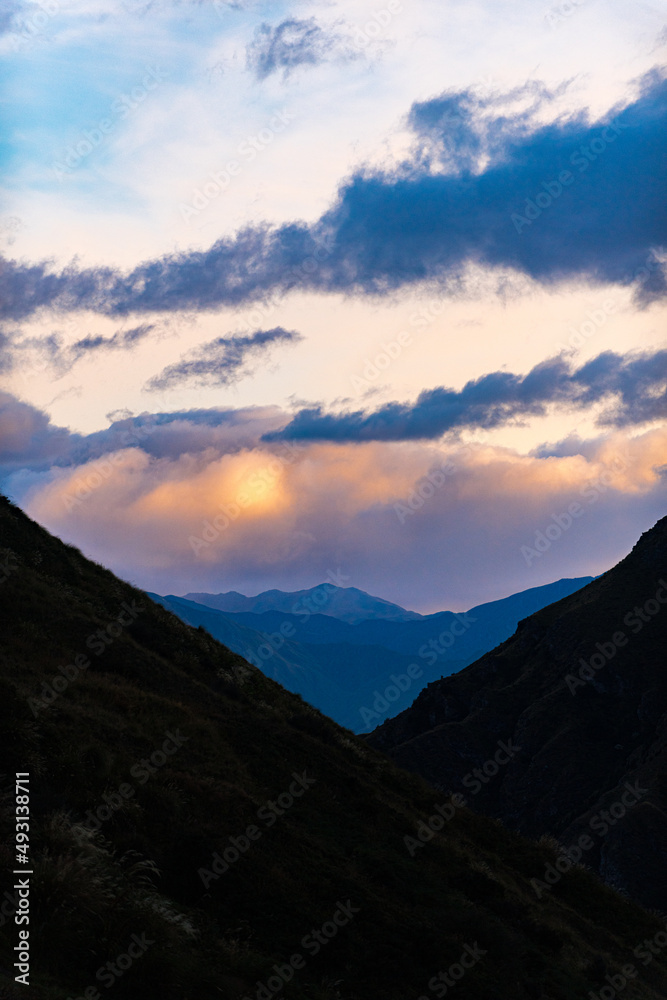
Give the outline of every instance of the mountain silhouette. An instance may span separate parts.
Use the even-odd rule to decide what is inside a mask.
[[[265,591],[253,597],[247,597],[235,591],[217,594],[201,593],[187,593],[184,598],[221,611],[236,612],[248,612],[258,614],[270,611],[279,611],[297,615],[322,613],[352,624],[369,618],[393,621],[408,621],[422,618],[419,614],[353,587],[342,587],[330,581],[311,588],[293,592],[284,592],[276,589]]]
[[[643,535],[625,560],[580,590],[521,621],[513,636],[459,673],[429,684],[407,710],[378,727],[369,738],[370,744],[388,753],[398,764],[420,774],[441,789],[457,791],[465,774],[487,761],[498,737],[509,735],[523,750],[493,782],[485,782],[471,801],[471,807],[503,820],[506,825],[531,837],[551,835],[567,848],[592,830],[595,834],[584,861],[610,883],[650,907],[667,910],[667,521],[665,517]],[[630,787],[641,789],[641,801],[632,809],[600,818]]]

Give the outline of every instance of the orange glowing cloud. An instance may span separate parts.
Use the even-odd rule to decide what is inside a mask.
[[[659,510],[665,492],[661,468],[667,465],[667,429],[656,429],[634,438],[619,433],[586,445],[579,454],[528,456],[491,445],[330,444],[258,446],[222,456],[213,449],[194,455],[158,459],[132,447],[70,470],[54,470],[50,483],[35,487],[26,505],[32,516],[97,559],[154,590],[238,587],[240,579],[289,588],[292,581],[318,582],[328,569],[343,561],[359,586],[371,587],[366,578],[378,575],[377,591],[384,593],[412,567],[416,577],[448,584],[464,601],[472,571],[492,578],[502,563],[503,590],[521,589],[565,575],[580,575],[605,568],[606,534],[617,529],[619,547],[629,530],[631,541],[644,524],[642,511]],[[517,554],[553,516],[575,501],[587,512],[556,547],[528,572]],[[604,527],[595,510],[604,508]]]

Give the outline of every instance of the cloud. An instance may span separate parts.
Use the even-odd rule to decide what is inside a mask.
[[[177,252],[141,264],[125,275],[108,268],[80,270],[73,264],[58,273],[52,264],[5,261],[0,270],[0,316],[20,320],[46,305],[65,309],[85,308],[111,315],[233,306],[296,289],[338,293],[383,295],[425,281],[443,294],[458,295],[469,267],[515,271],[547,286],[566,281],[635,286],[639,305],[666,295],[667,204],[663,167],[667,154],[667,78],[656,69],[642,81],[635,101],[593,122],[583,113],[546,124],[535,124],[525,111],[503,112],[499,102],[482,101],[471,91],[451,93],[414,105],[408,117],[417,143],[413,154],[394,168],[358,170],[342,184],[334,202],[317,222],[255,225],[219,240],[206,250]],[[532,95],[533,103],[547,99],[540,88]],[[447,125],[450,112],[459,118]]]
[[[42,471],[52,468],[67,468],[98,460],[109,454],[128,449],[139,449],[151,459],[179,460],[184,455],[197,456],[203,454],[232,454],[257,447],[263,435],[285,424],[285,412],[274,406],[233,409],[208,409],[154,413],[110,415],[111,422],[107,428],[83,436],[53,424],[45,412],[7,392],[0,392],[0,479],[17,470]]]
[[[66,454],[74,437],[67,429],[54,426],[47,414],[35,407],[21,401],[8,392],[0,391],[0,471],[31,467],[47,468]]]
[[[304,19],[288,18],[273,26],[264,22],[256,28],[253,40],[246,49],[247,65],[260,81],[281,70],[286,79],[297,66],[316,65],[332,58],[351,58],[355,56],[339,33],[322,26],[313,18]]]
[[[28,512],[51,530],[141,586],[161,592],[237,589],[251,593],[274,586],[289,589],[313,585],[340,569],[348,583],[418,609],[461,608],[562,577],[602,572],[625,554],[643,531],[662,515],[667,494],[667,430],[660,428],[633,438],[620,431],[583,444],[587,453],[544,458],[520,455],[508,448],[474,445],[467,447],[405,443],[250,445],[228,453],[224,447],[177,457],[149,455],[142,446],[121,451],[109,462],[92,461],[54,470],[49,482],[40,481],[23,500]],[[528,561],[521,552],[576,502],[583,512],[559,533],[548,548]]]
[[[29,6],[21,0],[3,0],[0,4],[0,36],[14,30],[16,26],[15,21],[17,15],[26,10]]]
[[[598,420],[599,424],[620,427],[636,425],[667,417],[667,350],[623,355],[607,351],[576,369],[562,355],[540,363],[524,376],[498,371],[470,381],[459,391],[442,387],[423,391],[413,405],[391,402],[370,413],[359,411],[336,414],[325,413],[320,406],[302,409],[283,430],[269,432],[267,440],[393,441],[438,438],[447,432],[470,428],[490,429],[531,416],[542,416],[550,405],[586,409],[600,403],[608,403]]]
[[[285,423],[285,416],[283,410],[272,406],[235,409],[207,409],[131,415],[114,420],[108,428],[89,435],[77,442],[70,455],[69,465],[97,459],[111,452],[128,448],[138,448],[151,458],[177,460],[185,455],[196,456],[206,453],[215,455],[230,454],[255,448],[265,433]]]
[[[12,370],[15,362],[14,359],[15,335],[6,330],[0,329],[0,373],[5,374]]]
[[[25,374],[31,367],[41,371],[48,367],[52,367],[58,378],[62,377],[82,358],[93,356],[99,352],[129,350],[135,347],[156,329],[156,324],[149,323],[137,326],[128,330],[119,330],[109,337],[101,335],[86,335],[68,346],[64,346],[62,332],[55,331],[46,336],[23,337],[18,330],[0,329],[0,373],[6,374],[20,368]],[[73,320],[69,325],[70,332],[79,330],[79,324]]]
[[[146,338],[155,328],[155,324],[144,324],[125,331],[118,331],[110,337],[105,337],[101,335],[89,335],[75,342],[64,352],[62,360],[68,369],[81,358],[99,351],[110,351],[130,349]]]
[[[235,589],[248,592],[313,585],[340,569],[350,584],[419,609],[461,608],[562,577],[605,571],[663,513],[667,495],[667,431],[663,426],[634,437],[621,428],[587,441],[574,437],[526,455],[499,446],[415,441],[346,443],[264,441],[266,433],[285,424],[285,414],[277,406],[116,415],[107,429],[83,437],[53,425],[43,412],[5,393],[0,396],[0,466],[5,490],[46,527],[141,586],[164,592]],[[584,511],[543,554],[527,562],[521,553],[575,502]]]
[[[109,293],[120,278],[111,268],[101,268],[79,271],[73,263],[56,274],[52,261],[31,264],[0,258],[0,318],[18,321],[26,318],[46,306],[54,306],[64,311],[87,308],[103,313],[105,292]]]
[[[520,139],[524,140],[537,130],[535,119],[538,112],[569,88],[569,80],[555,90],[551,90],[538,81],[530,81],[506,93],[479,93],[473,90],[450,91],[431,99],[413,103],[407,118],[407,124],[415,138],[410,162],[403,165],[412,174],[417,164],[421,169],[458,174],[467,173],[481,173],[491,162],[498,162],[507,155],[510,145]]]
[[[247,362],[268,353],[273,346],[280,343],[296,343],[304,338],[295,331],[288,331],[280,326],[266,331],[260,330],[248,335],[239,334],[218,338],[198,347],[176,363],[169,365],[145,385],[148,390],[164,390],[188,382],[197,386],[227,386],[252,373]]]

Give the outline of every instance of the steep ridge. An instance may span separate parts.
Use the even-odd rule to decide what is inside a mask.
[[[552,834],[567,848],[591,834],[584,860],[609,882],[649,907],[667,908],[667,517],[644,534],[624,561],[579,591],[520,622],[515,635],[459,673],[428,685],[409,709],[377,728],[368,739],[371,745],[388,753],[397,763],[421,775],[441,789],[466,793],[462,783],[471,770],[492,758],[497,739],[509,737],[521,750],[495,777],[467,778],[470,806],[531,837]],[[605,816],[610,804],[633,797],[627,786],[638,789],[632,809],[616,805],[616,812]]]
[[[557,859],[550,846],[533,844],[445,798],[225,649],[201,629],[192,629],[137,590],[41,529],[7,501],[0,499],[0,756],[3,772],[0,806],[0,871],[8,873],[0,894],[0,993],[4,1000],[114,997],[123,1000],[271,1000],[401,1000],[422,995],[440,995],[454,980],[461,1000],[568,1000],[622,981],[624,1000],[657,1000],[667,992],[667,964],[664,951],[642,964],[643,941],[657,941],[665,923],[613,892],[580,866],[567,873],[553,892],[539,899],[532,881]],[[16,885],[14,772],[30,772],[30,988],[15,983],[16,907],[25,912]]]

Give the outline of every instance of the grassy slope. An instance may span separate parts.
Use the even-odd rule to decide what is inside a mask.
[[[647,906],[667,908],[667,872],[664,831],[667,820],[667,677],[665,655],[667,636],[667,606],[653,600],[667,577],[667,518],[662,519],[638,541],[631,553],[615,567],[579,591],[523,620],[514,636],[454,676],[436,682],[423,690],[410,708],[374,731],[368,742],[390,754],[396,762],[444,788],[456,790],[464,774],[493,755],[496,739],[511,736],[523,752],[475,797],[475,808],[531,836],[550,833],[566,844],[574,843],[596,812],[619,797],[627,780],[648,790],[639,805],[597,842],[587,862]],[[581,662],[592,662],[597,666],[587,684],[578,678]],[[632,609],[648,604],[651,612],[643,623]],[[625,637],[617,648],[610,640],[621,631]]]
[[[428,980],[476,942],[488,953],[456,986],[456,998],[582,998],[632,958],[632,948],[661,928],[657,919],[618,897],[582,868],[573,870],[540,902],[529,884],[554,857],[552,849],[524,841],[488,820],[461,809],[438,836],[410,858],[403,841],[443,797],[278,686],[199,630],[190,629],[136,590],[48,534],[0,498],[0,563],[8,557],[11,572],[0,585],[2,649],[0,679],[2,791],[0,871],[14,868],[11,782],[15,770],[31,771],[33,986],[11,988],[16,927],[6,918],[0,928],[0,997],[60,998],[82,995],[100,966],[124,952],[134,932],[155,942],[111,988],[116,998],[209,998],[255,996],[257,982],[302,948],[302,936],[331,918],[340,899],[360,908],[353,920],[284,988],[285,999],[382,998],[393,1000],[428,994]],[[98,656],[51,705],[34,716],[27,701],[86,648],[87,636],[116,619],[123,601],[144,607],[137,619]],[[253,823],[263,827],[262,837],[205,892],[196,871]],[[257,821],[257,809],[289,788],[292,773],[305,771],[317,782],[270,830]],[[663,997],[667,991],[667,963],[659,957],[623,991],[626,999]],[[189,738],[144,784],[131,774],[138,762],[160,748],[168,730]],[[124,782],[135,792],[94,835],[76,826]]]

